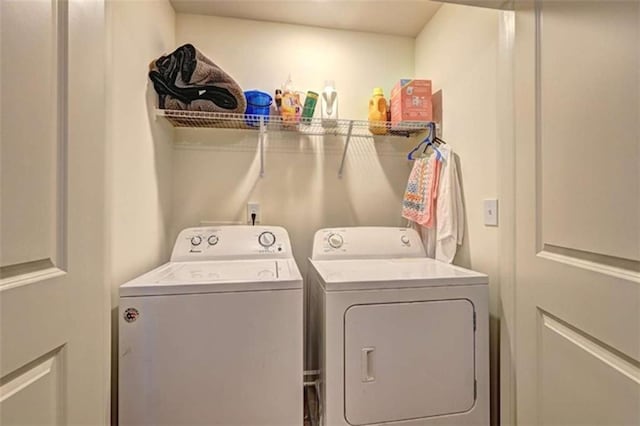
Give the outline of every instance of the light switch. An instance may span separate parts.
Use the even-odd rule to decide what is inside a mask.
[[[484,202],[484,222],[486,226],[498,226],[498,199],[485,199]]]

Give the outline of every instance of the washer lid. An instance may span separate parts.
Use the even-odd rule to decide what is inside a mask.
[[[295,262],[291,259],[274,259],[270,260],[249,260],[190,262],[170,262],[122,285],[120,289],[120,296],[143,296],[177,294],[227,292],[234,292],[291,289],[302,288],[302,279]]]
[[[368,289],[380,289],[464,285],[489,284],[487,275],[445,263],[429,258],[410,258],[408,259],[378,259],[356,260],[332,260],[318,261],[310,260],[311,264],[319,274],[327,291],[338,291]]]

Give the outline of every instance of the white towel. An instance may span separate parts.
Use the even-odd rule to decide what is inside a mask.
[[[440,261],[452,263],[457,250],[457,245],[462,244],[464,233],[464,209],[462,199],[462,193],[454,153],[448,145],[444,145],[439,148],[444,158],[438,193],[438,200],[436,218],[436,233],[435,258]]]
[[[421,237],[425,250],[427,257],[431,258],[435,258],[436,248],[436,227],[430,228],[425,227],[416,223],[417,222],[409,221],[408,227],[409,227],[417,231]]]

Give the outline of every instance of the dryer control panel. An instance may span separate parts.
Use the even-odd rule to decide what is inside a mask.
[[[328,228],[317,231],[314,238],[312,259],[317,260],[344,259],[376,259],[426,257],[425,251],[419,235],[415,230],[407,228],[385,227],[347,227],[343,228]]]
[[[275,226],[239,226],[200,227],[188,228],[181,231],[176,240],[170,261],[193,261],[247,259],[280,259],[293,257],[288,233],[284,228]]]

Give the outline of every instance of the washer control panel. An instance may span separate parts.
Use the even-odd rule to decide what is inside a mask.
[[[419,235],[415,230],[407,228],[379,227],[350,227],[346,228],[333,228],[321,229],[315,233],[312,259],[317,260],[340,259],[395,258],[422,257],[426,256],[422,242]]]
[[[292,257],[291,244],[285,228],[273,226],[239,226],[202,227],[188,228],[180,232],[173,249],[171,261],[187,261],[249,259],[287,258]]]

